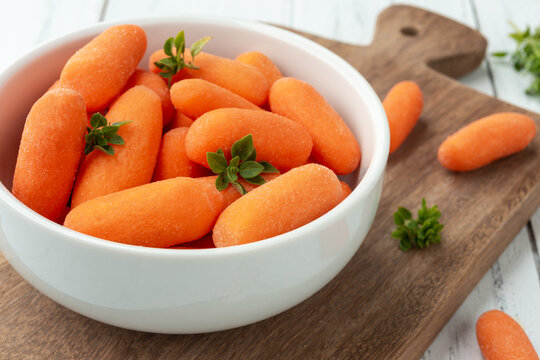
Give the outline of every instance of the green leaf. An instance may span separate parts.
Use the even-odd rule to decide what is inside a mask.
[[[227,161],[224,155],[216,153],[211,152],[207,152],[206,157],[208,164],[210,168],[215,174],[219,174],[225,172],[227,167]]]
[[[246,160],[247,161],[255,161],[256,159],[256,149],[254,148],[252,153],[251,154]],[[261,163],[260,161],[259,163]]]
[[[252,153],[254,149],[253,143],[253,139],[251,134],[249,134],[234,143],[231,150],[231,156],[234,157],[238,156],[240,159],[240,161],[245,161]]]
[[[105,153],[105,154],[112,155],[110,156],[114,155],[114,150],[112,146],[108,145],[102,146],[97,145],[93,147],[95,148],[93,149],[97,149]]]
[[[266,161],[257,162],[264,167],[262,173],[279,173],[279,170],[274,167],[273,165]]]
[[[492,56],[497,57],[504,57],[508,55],[508,52],[500,51],[502,52],[495,52],[491,53]]]
[[[394,213],[394,223],[399,226],[405,225],[404,224],[405,220],[402,215],[399,211],[398,211]]]
[[[94,113],[91,118],[90,121],[92,128],[96,128],[101,127],[107,125],[107,120],[101,113],[97,112],[98,113]]]
[[[254,161],[245,161],[240,165],[239,170],[241,176],[246,180],[257,176],[264,170],[264,166]]]
[[[218,176],[215,181],[215,185],[218,191],[220,191],[224,190],[228,187],[229,183],[229,181],[223,172],[222,174],[218,175]]]
[[[238,156],[234,156],[236,157],[233,157],[229,163],[230,168],[231,167],[235,167],[237,168],[239,166],[240,162],[240,158]]]
[[[171,37],[165,41],[163,48],[165,54],[169,56],[173,56],[172,48],[174,39]],[[161,61],[161,60],[157,62],[160,63]],[[162,60],[164,60],[163,58]]]
[[[119,127],[130,123],[134,121],[123,121],[121,122],[116,122],[112,124],[111,125],[111,126],[115,126]]]
[[[161,65],[169,69],[173,69],[178,65],[170,58],[164,58],[156,62],[156,64]]]
[[[410,220],[412,217],[412,213],[407,209],[403,207],[398,207],[398,211],[405,220]]]
[[[256,185],[262,185],[266,183],[266,181],[262,176],[258,175],[257,176],[250,178],[245,178],[245,181],[251,184]]]
[[[224,156],[224,151],[220,148],[215,152],[217,153]]]
[[[231,185],[242,195],[246,194],[247,192],[244,187],[240,184],[236,182],[231,182]]]
[[[231,181],[229,182],[234,182],[238,180],[237,170],[239,169],[235,168],[227,167],[226,174],[227,178]]]
[[[207,36],[208,37],[205,37],[196,41],[191,45],[190,50],[193,59],[194,57],[198,55],[209,40],[211,40],[211,37]]]
[[[108,138],[109,143],[115,145],[124,145],[125,143],[122,137],[118,135],[115,134],[109,137]]]
[[[185,46],[185,34],[183,30],[181,30],[177,35],[174,41],[175,46],[177,50],[177,54],[183,54]]]

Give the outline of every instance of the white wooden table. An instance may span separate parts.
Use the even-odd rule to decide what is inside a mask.
[[[96,22],[118,20],[151,16],[177,16],[193,14],[214,15],[264,21],[287,26],[337,40],[366,45],[371,40],[377,15],[381,10],[394,2],[390,0],[369,1],[349,0],[273,0],[269,1],[241,0],[231,1],[205,0],[0,0],[0,71],[26,52],[32,46]],[[538,252],[540,245],[540,210],[532,218],[488,272],[441,332],[425,354],[423,359],[465,359],[469,360],[482,359],[475,337],[475,321],[482,312],[494,308],[502,309],[519,321],[526,330],[537,350],[540,351],[540,260]],[[415,0],[404,2],[432,10],[464,23],[481,31],[489,40],[488,51],[514,49],[514,42],[506,36],[510,30],[506,20],[511,20],[522,28],[526,23],[535,26],[540,24],[540,0],[463,0],[441,1]],[[479,69],[459,80],[473,88],[536,112],[540,112],[540,99],[528,97],[523,92],[530,79],[515,73],[511,66],[488,58]]]

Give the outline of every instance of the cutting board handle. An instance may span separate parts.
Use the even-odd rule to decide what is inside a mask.
[[[395,5],[387,8],[378,16],[374,40],[370,47],[379,53],[383,52],[389,56],[397,58],[404,62],[422,62],[438,71],[455,78],[462,76],[477,68],[483,60],[488,41],[477,31],[464,25],[432,12],[411,6],[403,5]]]

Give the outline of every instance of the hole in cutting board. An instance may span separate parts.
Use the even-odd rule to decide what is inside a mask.
[[[407,36],[415,36],[418,34],[418,30],[414,27],[410,26],[406,26],[406,27],[401,28],[400,32],[404,35]]]

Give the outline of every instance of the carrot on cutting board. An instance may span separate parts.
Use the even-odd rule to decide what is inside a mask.
[[[523,150],[532,140],[536,133],[536,124],[529,116],[517,113],[508,112],[506,113],[497,113],[477,120],[465,126],[449,137],[441,144],[438,150],[438,159],[442,166],[452,171],[468,171],[477,169],[499,159]]]
[[[412,130],[419,119],[423,106],[423,98],[422,93],[418,85],[411,81],[402,81],[393,86],[383,100],[383,106],[387,115],[390,133],[390,153],[394,152],[403,142]]]
[[[237,56],[236,60],[241,62],[252,66],[258,69],[265,77],[267,81],[269,86],[271,86],[277,80],[283,76],[278,68],[267,56],[260,52],[254,51],[243,53]]]
[[[511,317],[502,311],[496,310],[492,310],[486,312],[479,317],[476,326],[476,330],[477,340],[485,360],[539,360],[538,355],[526,334],[519,324]]]
[[[213,236],[215,247],[223,247],[243,244],[258,241],[285,233],[308,223],[329,211],[340,202],[342,193],[341,185],[336,175],[329,169],[323,166],[315,164],[308,164],[294,169],[253,190],[234,202],[221,213],[213,229]]]
[[[220,147],[224,152],[226,157],[230,158],[230,152],[233,144],[248,134],[253,134],[253,143],[257,152],[256,161],[267,161],[281,171],[285,171],[305,163],[312,149],[312,140],[308,131],[299,124],[282,116],[264,111],[226,108],[211,111],[198,118],[189,129],[186,139],[186,151],[189,158],[195,162],[208,167],[206,152],[216,152]]]
[[[228,90],[210,82],[202,79],[186,79],[176,83],[171,87],[170,96],[176,110],[189,117],[195,119],[212,110],[223,108],[236,108],[256,110],[262,110],[252,103],[238,95]]]
[[[86,156],[81,164],[72,195],[72,207],[74,208],[84,202],[97,197],[150,182],[154,169],[160,144],[162,129],[162,121],[161,102],[158,96],[151,90],[144,86],[135,86],[124,93],[116,100],[107,114],[107,118],[110,123],[126,121],[133,121],[121,127],[118,133],[124,140],[124,145],[113,145],[115,152],[113,156],[104,153],[100,151],[93,151]]]
[[[186,177],[199,177],[209,175],[209,170],[198,164],[191,161],[186,155],[185,142],[185,138],[188,131],[187,127],[179,127],[171,130],[164,134],[162,138],[153,177],[153,181],[158,181],[181,176]]]
[[[76,207],[67,215],[64,225],[69,228],[89,235],[108,240],[128,244],[152,247],[168,247],[199,239],[212,230],[212,226],[223,208],[223,200],[210,184],[185,177],[179,177],[143,185],[113,193],[90,200]]]
[[[269,101],[272,111],[288,118],[304,126],[309,132],[313,140],[312,158],[319,163],[330,168],[337,174],[347,174],[355,170],[359,166],[361,154],[358,142],[346,124],[339,115],[323,97],[309,84],[300,80],[292,78],[281,78],[274,83],[270,92]]]
[[[145,53],[147,42],[145,32],[141,27],[134,25],[117,25],[109,28],[96,37],[73,55],[63,68],[60,79],[62,87],[70,88],[80,92],[85,100],[88,111],[96,111],[103,108],[118,95],[123,88]]]
[[[164,127],[170,122],[173,115],[173,107],[170,96],[168,87],[160,76],[148,71],[137,69],[131,76],[126,84],[125,91],[137,85],[143,85],[154,91],[160,99],[162,104],[163,124]]]
[[[12,191],[15,196],[26,205],[41,215],[53,221],[59,221],[63,215],[71,193],[75,176],[85,145],[84,137],[86,130],[87,119],[85,102],[80,94],[72,90],[66,89],[56,89],[47,92],[33,105],[27,117],[20,144],[14,176]]]

